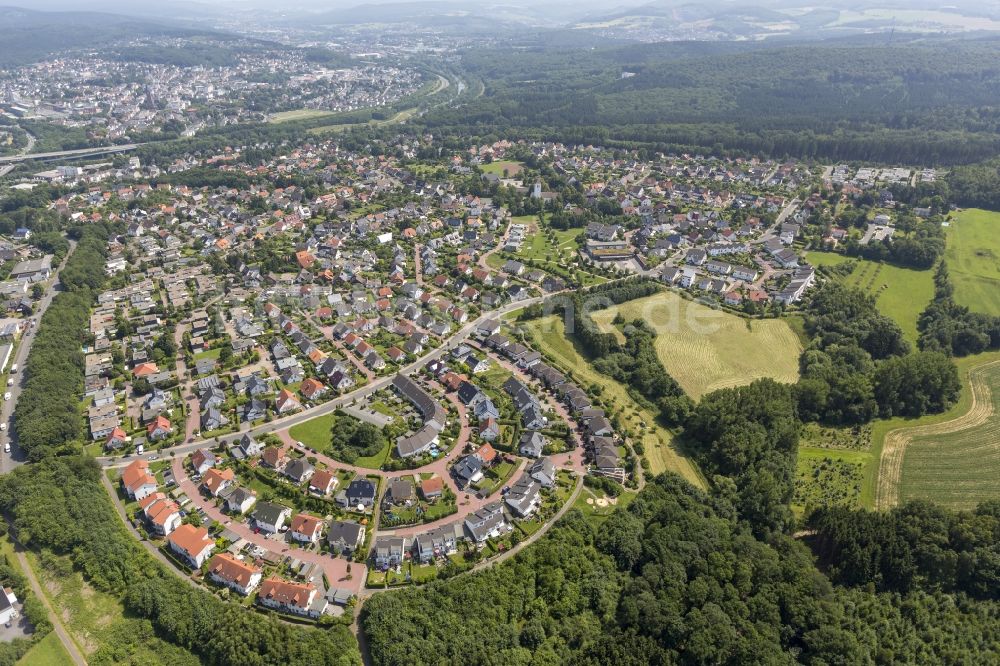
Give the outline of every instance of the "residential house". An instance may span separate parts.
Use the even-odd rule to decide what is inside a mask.
[[[398,566],[403,563],[405,555],[407,543],[404,537],[381,536],[376,538],[372,551],[374,565],[377,569],[384,570]]]
[[[315,467],[303,458],[297,458],[290,461],[284,468],[284,475],[294,483],[300,485],[310,479],[315,472]]]
[[[315,470],[310,480],[308,488],[310,493],[321,496],[326,496],[336,488],[339,482],[337,477],[331,470]]]
[[[519,443],[519,451],[522,455],[533,458],[538,458],[542,456],[544,448],[546,444],[546,439],[539,431],[529,430],[522,433]]]
[[[157,441],[165,439],[173,433],[173,429],[169,420],[161,415],[155,418],[147,427],[147,436],[150,441]]]
[[[244,514],[252,508],[257,500],[256,495],[253,491],[240,487],[233,490],[226,499],[225,504],[226,510],[234,514]]]
[[[356,522],[335,520],[331,522],[327,535],[327,539],[331,552],[335,554],[342,554],[349,557],[362,545],[365,537],[365,527]]]
[[[366,478],[355,478],[349,485],[345,492],[346,499],[349,506],[354,507],[361,506],[367,509],[374,505],[376,493],[376,488],[375,483]]]
[[[123,487],[129,498],[136,500],[141,500],[157,490],[157,480],[150,474],[149,463],[143,459],[138,459],[129,464],[122,472],[121,481]]]
[[[292,518],[290,529],[291,536],[294,540],[305,543],[318,543],[320,539],[323,525],[323,519],[321,518],[301,513]]]
[[[280,612],[293,614],[308,617],[318,617],[325,611],[328,604],[324,596],[318,594],[317,588],[309,583],[297,583],[288,581],[275,577],[271,577],[262,581],[257,597],[257,602],[263,606]]]
[[[191,464],[196,475],[203,475],[209,469],[215,466],[217,461],[214,453],[207,449],[202,448],[195,451],[191,456]]]
[[[252,565],[246,563],[227,553],[219,553],[212,557],[208,566],[208,578],[212,581],[230,588],[243,596],[249,595],[260,583],[262,576],[262,570]]]
[[[291,514],[291,509],[275,503],[262,501],[258,502],[252,516],[255,526],[263,531],[271,533],[276,533],[280,531]]]
[[[207,527],[196,527],[186,524],[182,524],[167,537],[169,547],[186,561],[188,565],[195,569],[200,568],[211,553],[215,546],[214,540],[209,538]]]

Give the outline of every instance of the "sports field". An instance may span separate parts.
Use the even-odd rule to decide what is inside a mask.
[[[591,313],[601,330],[618,332],[612,323],[619,311],[627,321],[642,319],[657,332],[655,346],[659,357],[670,375],[676,379],[687,393],[694,399],[717,389],[748,384],[758,378],[769,377],[782,382],[792,383],[798,380],[799,357],[802,348],[799,338],[785,320],[776,319],[745,319],[683,298],[675,292],[668,291]]]
[[[907,340],[915,344],[918,336],[917,329],[917,320],[933,297],[933,271],[928,269],[919,271],[861,259],[857,259],[857,264],[852,273],[840,279],[845,284],[862,290],[874,296],[880,311],[895,320],[900,326]],[[839,254],[812,251],[807,254],[807,261],[817,266],[838,264],[851,260]]]
[[[705,483],[694,464],[675,449],[674,437],[671,432],[657,423],[655,413],[637,404],[623,385],[597,372],[565,336],[563,322],[560,317],[553,315],[527,322],[524,326],[534,342],[533,346],[543,352],[583,388],[594,386],[600,387],[600,399],[607,413],[618,413],[622,424],[642,443],[653,474],[669,471],[676,472],[695,485],[704,489]]]
[[[976,209],[967,209],[956,214],[950,222],[947,232],[947,239],[945,256],[954,288],[954,298],[957,303],[969,307],[972,311],[1000,316],[1000,213]]]

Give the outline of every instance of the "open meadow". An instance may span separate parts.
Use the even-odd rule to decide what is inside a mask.
[[[527,332],[534,340],[534,345],[568,373],[571,378],[583,387],[598,386],[600,391],[600,399],[609,415],[617,413],[627,429],[634,433],[643,446],[653,474],[669,471],[676,472],[695,485],[704,488],[705,484],[695,465],[675,448],[674,436],[670,431],[658,424],[655,412],[638,404],[628,392],[624,385],[598,373],[565,336],[563,320],[559,317],[552,315],[527,322],[523,325]]]
[[[619,313],[628,321],[642,319],[658,333],[655,344],[658,355],[668,372],[693,399],[718,389],[748,384],[758,378],[769,377],[781,382],[792,383],[798,380],[799,356],[802,350],[799,338],[787,322],[779,319],[745,319],[686,299],[675,292],[668,291],[592,313],[593,319],[602,330],[617,332],[612,322]]]
[[[945,256],[954,290],[954,298],[957,303],[968,307],[973,311],[1000,316],[1000,213],[976,209],[967,209],[956,214],[950,222],[947,232],[947,240]]]
[[[933,298],[933,271],[908,269],[862,259],[854,259],[856,265],[853,272],[839,279],[846,285],[857,288],[875,297],[879,310],[896,321],[900,326],[907,340],[915,345],[917,338],[917,319]],[[805,258],[815,266],[834,265],[853,260],[840,254],[810,251]]]

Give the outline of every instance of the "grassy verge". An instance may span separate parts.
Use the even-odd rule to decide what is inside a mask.
[[[31,648],[21,659],[16,662],[19,666],[58,666],[69,665],[73,663],[71,658],[54,631],[53,631]]]

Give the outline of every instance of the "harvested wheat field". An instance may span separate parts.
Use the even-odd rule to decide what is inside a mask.
[[[799,357],[802,347],[799,338],[785,321],[778,319],[745,319],[683,298],[675,292],[668,291],[591,313],[601,330],[618,332],[612,322],[619,313],[628,321],[640,318],[657,331],[656,348],[659,357],[670,375],[676,379],[694,400],[717,389],[748,384],[758,378],[769,377],[781,382],[792,383],[798,380]]]
[[[1000,499],[1000,416],[1000,361],[994,361],[972,369],[969,374],[971,397],[969,409],[958,417],[939,423],[894,430],[887,434],[883,445],[876,497],[876,507],[882,510],[912,499],[929,499],[954,509],[969,509],[982,501]]]

